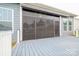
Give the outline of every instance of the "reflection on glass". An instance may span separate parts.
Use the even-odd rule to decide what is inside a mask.
[[[64,24],[64,30],[67,31],[67,21],[66,21],[62,24]]]
[[[0,31],[11,30],[12,30],[12,23],[10,22],[4,22],[0,21]]]
[[[34,18],[26,16],[23,23],[23,40],[26,40],[35,39],[35,22]]]

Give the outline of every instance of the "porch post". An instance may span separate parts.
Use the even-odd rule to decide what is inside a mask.
[[[60,30],[59,33],[60,31],[60,36],[62,36],[62,17],[60,15]]]
[[[22,28],[23,30],[22,23],[22,7],[20,3],[20,34],[19,32],[20,36],[19,41],[20,43],[23,39],[22,38],[22,31],[23,33]]]

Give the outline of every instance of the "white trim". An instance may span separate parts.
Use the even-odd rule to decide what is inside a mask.
[[[22,7],[20,3],[20,37],[19,42],[23,40],[22,36],[23,37],[22,35],[23,31],[22,24],[23,26],[22,21]]]
[[[62,36],[62,30],[61,32],[62,28],[62,21],[61,23],[62,19],[61,21],[62,17],[60,15],[60,28],[59,26],[60,30],[59,33],[60,31],[60,36]]]
[[[67,19],[67,33],[69,31],[68,20],[69,22],[69,17],[65,18]]]
[[[12,33],[14,33],[14,10],[12,10]]]

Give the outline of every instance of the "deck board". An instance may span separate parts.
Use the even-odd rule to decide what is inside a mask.
[[[13,47],[12,51],[12,55],[15,56],[16,55],[18,50],[19,50],[20,47],[19,44],[18,44],[15,49]]]
[[[27,44],[25,44],[25,55],[28,56],[29,56],[29,49]]]
[[[79,38],[71,37],[58,37],[54,38],[46,38],[48,39],[44,38],[46,39],[35,40],[31,40],[22,42],[16,45],[18,46],[16,48],[12,50],[12,56],[64,56],[64,55],[68,56],[77,55],[75,56],[79,55]]]
[[[22,52],[21,56],[25,56],[26,54],[25,50],[26,52],[26,45],[24,44],[23,43]]]
[[[21,56],[22,55],[23,45],[20,45],[20,46],[17,51],[16,56]]]

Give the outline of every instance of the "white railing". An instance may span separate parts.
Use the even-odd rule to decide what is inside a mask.
[[[10,56],[11,54],[11,43],[12,35],[11,31],[0,31],[0,56]]]

